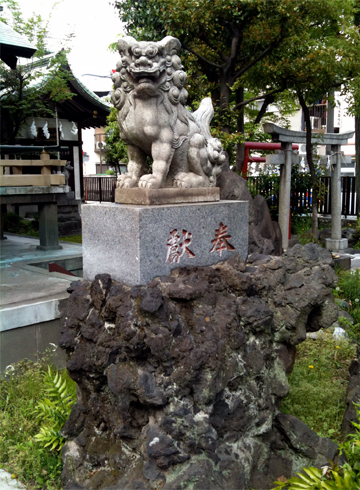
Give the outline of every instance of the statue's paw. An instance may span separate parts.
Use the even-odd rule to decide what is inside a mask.
[[[190,172],[189,173],[181,172],[175,176],[174,182],[174,186],[176,187],[185,188],[189,188],[206,187],[209,185],[207,182],[208,179]]]
[[[184,172],[180,172],[175,176],[174,183],[174,187],[181,187],[185,189],[189,189],[191,187],[189,179],[185,176],[189,175]]]
[[[160,181],[155,177],[151,174],[148,174],[141,177],[138,184],[140,188],[148,188],[157,189],[161,187],[161,181]]]
[[[120,175],[117,180],[117,184],[116,184],[118,188],[132,188],[137,186],[137,180],[133,178],[129,175],[127,174],[123,174],[125,175]]]

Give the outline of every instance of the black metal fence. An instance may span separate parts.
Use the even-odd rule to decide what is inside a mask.
[[[95,176],[93,177],[84,177],[84,187],[85,201],[114,202],[116,183],[116,176],[111,176],[103,177]],[[274,219],[278,212],[279,177],[268,178],[258,177],[248,177],[247,184],[249,189],[253,195],[258,194],[263,195],[267,200],[271,212]],[[305,212],[311,212],[312,204],[312,189],[307,175],[307,179],[293,179],[292,183],[291,198],[291,209],[300,213]],[[342,199],[342,207],[341,214],[345,216],[356,216],[356,206],[355,177],[341,177]],[[331,215],[331,177],[322,177],[320,180],[320,200],[318,206],[318,212],[325,215]]]
[[[278,209],[279,177],[275,177],[271,179],[264,179],[261,177],[249,177],[247,181],[248,187],[253,195],[258,194],[263,195],[267,200],[268,204],[273,216],[277,215]],[[303,212],[311,212],[312,206],[312,187],[308,182],[299,180],[292,181],[291,198],[291,207],[292,211],[297,211],[301,214]],[[356,207],[355,176],[341,177],[341,214],[346,217],[351,216],[356,216]],[[319,179],[319,196],[318,213],[326,215],[331,215],[331,177],[323,177]]]
[[[84,193],[85,201],[113,202],[114,202],[115,198],[115,192],[117,176],[103,176],[105,177],[95,176],[92,177],[84,177]]]

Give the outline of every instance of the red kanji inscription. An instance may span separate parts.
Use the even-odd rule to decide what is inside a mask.
[[[214,245],[213,246],[210,251],[210,253],[216,251],[218,252],[221,257],[224,250],[234,251],[235,247],[228,241],[232,238],[231,235],[227,234],[227,225],[223,225],[223,223],[221,222],[218,229],[215,230],[215,239],[210,242]]]

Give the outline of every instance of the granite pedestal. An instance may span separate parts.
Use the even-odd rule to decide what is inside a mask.
[[[83,267],[85,279],[93,279],[97,274],[108,273],[115,279],[131,286],[149,283],[154,277],[170,274],[172,269],[187,266],[202,266],[215,264],[228,258],[236,252],[245,260],[248,252],[248,201],[222,201],[217,202],[149,206],[116,204],[86,204],[82,205],[83,237]]]

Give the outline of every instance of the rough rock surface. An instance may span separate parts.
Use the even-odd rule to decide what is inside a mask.
[[[253,199],[244,179],[230,169],[228,165],[224,164],[221,174],[217,177],[217,186],[220,187],[220,198],[224,200],[244,200],[249,201],[249,253],[257,253],[270,254],[280,256],[282,253],[282,240],[280,227],[277,222],[272,221],[268,206],[263,196],[258,195]]]
[[[342,433],[345,435],[349,434],[353,434],[355,430],[353,422],[358,423],[356,408],[355,409],[354,403],[358,404],[360,401],[360,363],[359,359],[354,359],[349,368],[349,383],[347,388],[346,397],[346,407],[342,423]]]
[[[98,275],[93,282],[78,282],[71,285],[73,291],[62,312],[63,323],[60,344],[69,353],[68,372],[78,385],[78,399],[63,430],[68,440],[63,451],[64,468],[62,477],[64,488],[143,490],[216,490],[265,490],[273,487],[273,481],[283,475],[288,477],[305,465],[320,465],[335,457],[336,445],[328,439],[321,439],[297,418],[279,412],[281,399],[289,393],[286,373],[291,372],[295,355],[295,346],[306,338],[306,332],[329,327],[337,318],[337,309],[330,289],[336,282],[330,253],[313,244],[297,245],[281,258],[253,253],[246,265],[238,255],[215,266],[177,269],[169,276],[155,279],[146,286],[130,288],[114,281],[106,274]]]

